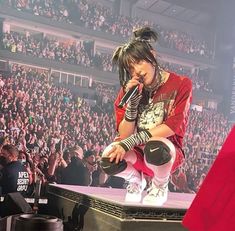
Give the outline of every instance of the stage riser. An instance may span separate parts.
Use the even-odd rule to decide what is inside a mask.
[[[58,217],[64,220],[65,224],[65,231],[71,231],[71,225],[68,229],[66,224],[70,217],[81,218],[75,220],[80,220],[80,226],[84,226],[83,227],[82,231],[133,231],[131,230],[140,231],[187,231],[182,226],[180,221],[172,221],[168,220],[164,221],[160,220],[134,219],[121,219],[93,208],[87,207],[81,204],[80,205],[74,201],[71,201],[66,198],[62,198],[56,195],[49,194],[49,202],[50,214]]]

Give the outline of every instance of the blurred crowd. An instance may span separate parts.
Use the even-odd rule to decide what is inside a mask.
[[[187,130],[184,141],[184,149],[186,156],[186,161],[184,164],[173,176],[171,180],[172,186],[172,191],[185,192],[197,192],[211,166],[223,144],[232,126],[229,124],[227,119],[224,115],[213,110],[206,110],[206,109],[202,111],[192,110],[191,109],[190,114],[189,122]]]
[[[111,54],[105,53],[94,52],[94,47],[85,45],[83,45],[87,43],[77,42],[73,41],[73,42],[64,40],[60,41],[55,39],[50,39],[42,35],[38,36],[33,36],[28,33],[22,34],[15,32],[8,33],[4,33],[3,36],[2,45],[3,49],[8,50],[13,53],[22,53],[22,54],[35,56],[40,58],[44,58],[57,61],[63,63],[68,63],[82,66],[87,67],[91,67],[106,71],[114,72],[115,70],[112,65],[111,58]],[[167,70],[180,74],[188,76],[193,79],[193,89],[203,91],[212,92],[212,90],[209,86],[209,81],[207,77],[209,76],[209,72],[194,71],[193,74],[190,69],[187,69],[180,65],[164,62],[162,60],[162,66]]]
[[[60,0],[3,0],[3,3],[18,10],[29,12],[35,15],[49,18],[52,20],[76,24],[94,30],[99,30],[114,35],[125,37],[130,37],[134,28],[137,28],[146,25],[156,28],[160,35],[160,39],[159,42],[161,46],[176,50],[187,54],[210,58],[213,58],[213,50],[209,47],[207,42],[194,37],[186,32],[178,31],[174,29],[164,28],[160,25],[148,20],[136,17],[134,18],[124,16],[113,13],[111,9],[94,1],[84,0],[68,0],[66,1]]]
[[[11,73],[5,76],[1,76],[0,83],[0,122],[1,146],[8,144],[16,146],[20,153],[19,158],[21,162],[25,164],[30,174],[41,178],[43,182],[54,182],[61,183],[62,176],[60,170],[68,166],[73,156],[80,156],[91,173],[97,168],[96,162],[99,161],[100,153],[111,141],[115,135],[114,126],[114,120],[110,109],[106,110],[107,101],[103,101],[101,105],[91,107],[86,101],[71,94],[70,90],[62,87],[57,87],[47,81],[48,73],[42,71],[38,72],[30,68],[14,65]],[[98,83],[96,88],[100,89],[104,97],[107,96],[107,91],[102,91],[103,85]],[[83,160],[83,157],[92,159],[91,164]],[[98,109],[102,106],[102,110]]]
[[[104,54],[97,52],[94,55],[94,49],[92,46],[88,46],[80,41],[73,42],[64,40],[60,41],[56,39],[52,39],[45,37],[47,36],[39,35],[33,36],[28,33],[22,34],[15,32],[11,32],[9,33],[3,33],[2,48],[8,50],[13,53],[22,53],[22,54],[35,56],[40,58],[44,58],[57,61],[63,63],[67,63],[84,66],[85,67],[93,67],[98,68],[104,71],[112,71],[111,54]]]
[[[81,98],[67,86],[55,85],[51,79],[48,71],[12,64],[10,73],[0,73],[0,189],[2,194],[9,193],[14,185],[28,196],[33,196],[36,182],[40,180],[45,187],[49,183],[59,183],[91,186],[114,187],[125,188],[125,182],[120,178],[106,176],[99,167],[100,156],[105,147],[113,140],[116,134],[113,110],[113,103],[117,93],[116,87],[102,83],[94,82],[89,86],[94,92],[92,100]],[[161,46],[192,55],[209,58],[213,58],[213,52],[205,41],[198,39],[187,33],[163,27],[147,20],[139,18],[133,18],[114,14],[111,9],[94,1],[84,0],[3,0],[0,2],[19,11],[27,12],[61,22],[78,25],[94,30],[124,37],[130,37],[134,28],[146,25],[156,28],[160,36],[159,41]],[[223,143],[231,127],[226,117],[222,113],[204,108],[201,112],[191,108],[189,123],[184,142],[186,161],[170,178],[170,191],[193,193],[197,192]],[[24,33],[13,31],[2,34],[1,47],[13,53],[19,53],[76,65],[112,72],[117,71],[112,67],[111,54],[98,52],[94,46],[94,41],[83,41],[53,38],[41,32],[32,34],[24,29]],[[193,90],[213,92],[209,85],[209,70],[193,70],[177,64],[168,63],[162,61],[161,64],[164,69],[183,75],[189,76],[193,81]],[[12,173],[12,182],[8,181],[8,175]]]
[[[114,126],[114,120],[112,104],[116,93],[115,87],[99,83],[94,83],[94,88],[99,99],[92,107],[89,102],[73,94],[65,87],[59,87],[48,81],[48,72],[23,66],[13,65],[11,73],[1,75],[0,80],[0,148],[13,150],[5,145],[12,145],[18,149],[18,160],[27,170],[31,188],[28,193],[32,194],[34,185],[37,179],[41,179],[43,183],[51,182],[84,185],[120,187],[124,187],[124,182],[119,180],[107,179],[99,167],[100,156],[103,150],[114,138],[116,134]],[[215,111],[207,110],[200,112],[196,110],[191,110],[188,129],[185,138],[185,148],[186,162],[171,179],[171,191],[192,192],[197,191],[226,137],[230,127],[226,118],[221,114]],[[0,169],[6,165],[4,158],[0,157]]]

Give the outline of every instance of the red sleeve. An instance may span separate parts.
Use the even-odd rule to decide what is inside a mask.
[[[121,100],[124,94],[124,92],[122,88],[121,88],[114,103],[114,108],[116,120],[116,130],[118,131],[119,124],[120,124],[124,117],[126,109],[126,107],[120,108],[118,108],[119,103]]]
[[[192,100],[192,82],[189,78],[185,78],[182,82],[181,86],[180,87],[171,111],[169,116],[165,122],[163,123],[165,124],[173,130],[178,136],[183,137],[186,130],[187,122],[188,121],[190,105]]]

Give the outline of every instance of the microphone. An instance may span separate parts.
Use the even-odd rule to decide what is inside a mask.
[[[122,98],[118,106],[118,108],[123,108],[124,105],[128,103],[130,99],[138,90],[139,85],[137,85],[133,87],[128,90]]]

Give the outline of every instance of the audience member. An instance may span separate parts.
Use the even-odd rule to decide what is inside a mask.
[[[23,194],[23,195],[27,195],[27,193],[29,182],[29,175],[26,169],[18,159],[19,154],[18,150],[15,146],[10,144],[7,144],[2,147],[2,154],[6,161],[6,163],[1,172],[2,175],[0,179],[0,185],[2,188],[2,194],[4,195],[13,192],[19,192]]]

